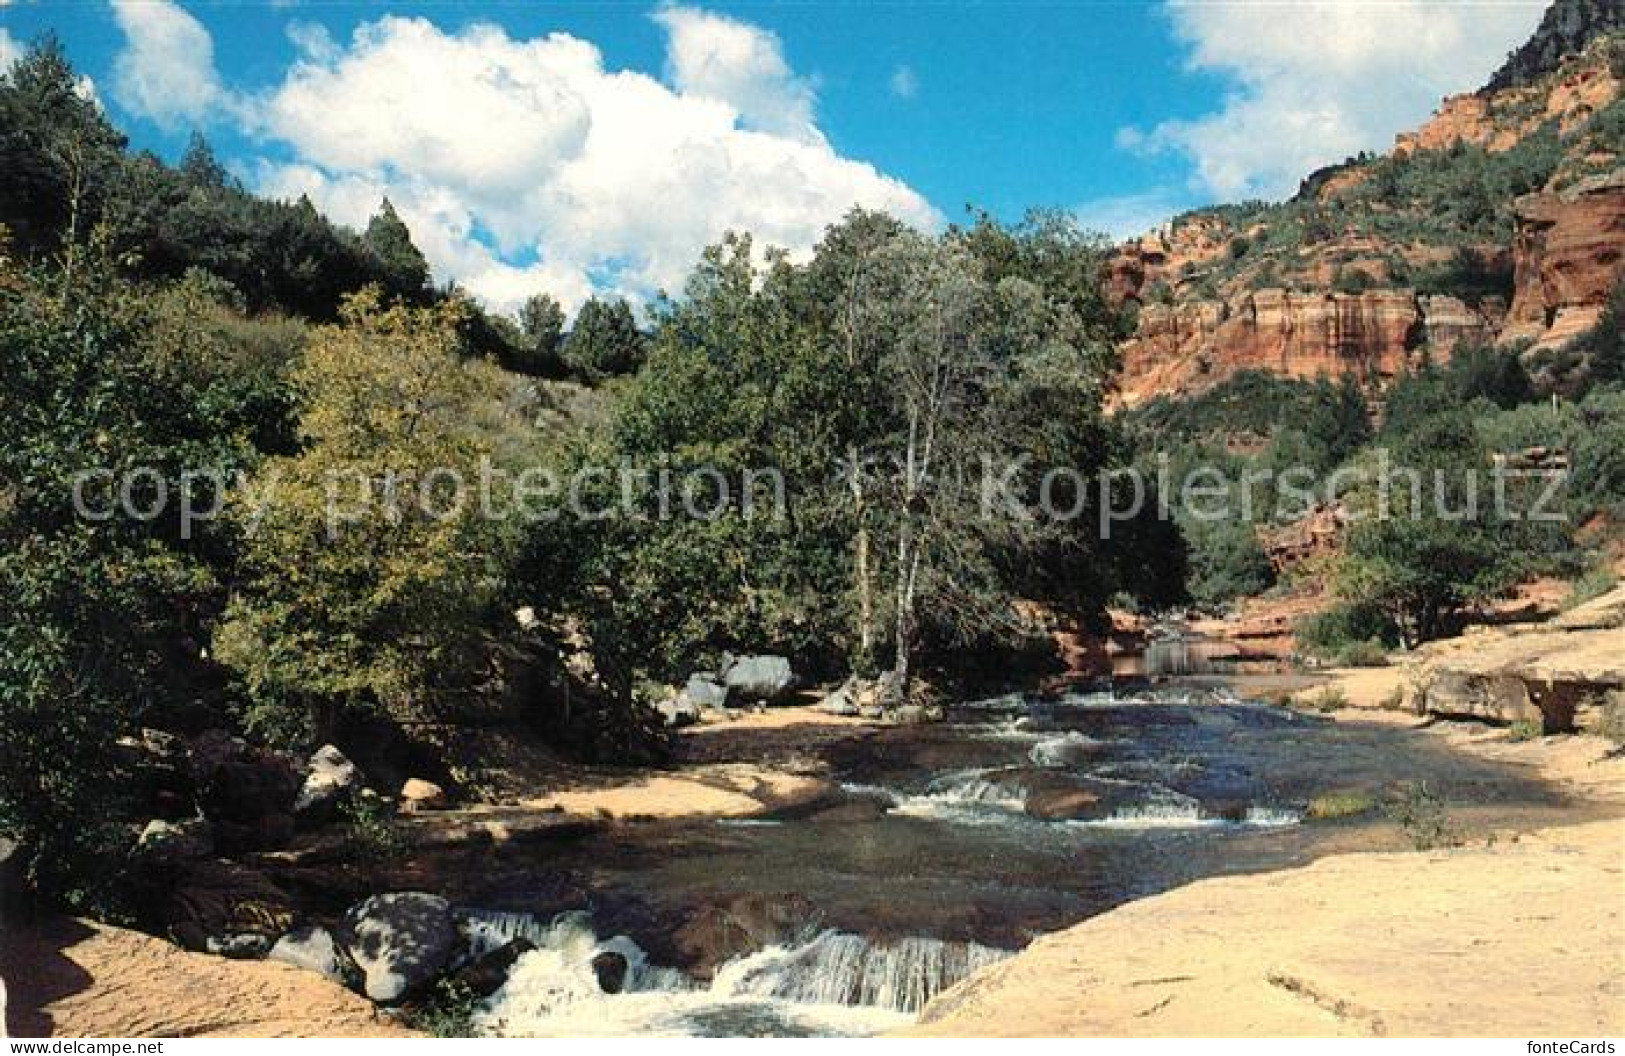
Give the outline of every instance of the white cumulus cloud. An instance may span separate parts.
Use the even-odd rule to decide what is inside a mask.
[[[0,27],[0,74],[5,72],[23,55],[23,49],[4,27]],[[4,2],[0,2],[1,7]]]
[[[1469,0],[1389,0],[1376,5],[1365,0],[1307,0],[1295,3],[1209,3],[1198,0],[1168,0],[1166,11],[1177,37],[1189,48],[1187,67],[1227,78],[1234,86],[1216,112],[1195,119],[1164,121],[1148,131],[1125,129],[1118,145],[1145,152],[1178,152],[1193,162],[1193,188],[1225,199],[1289,194],[1307,172],[1360,151],[1387,147],[1396,132],[1421,122],[1445,95],[1475,89],[1538,24],[1545,0],[1486,3]]]
[[[805,254],[824,228],[856,204],[889,211],[910,223],[931,227],[941,220],[922,196],[868,164],[837,155],[813,124],[811,88],[786,66],[776,39],[754,27],[687,8],[664,7],[655,16],[669,33],[667,83],[642,72],[607,69],[593,44],[565,34],[518,40],[493,25],[474,25],[450,33],[423,19],[387,17],[362,26],[342,45],[304,28],[297,38],[304,52],[279,85],[248,107],[255,132],[291,152],[293,159],[259,164],[256,182],[263,192],[286,197],[302,194],[343,224],[362,225],[387,193],[441,279],[455,279],[497,307],[510,307],[544,288],[572,306],[596,290],[643,296],[679,285],[705,245],[731,229],[750,231],[761,241]]]
[[[171,130],[192,123],[200,123],[229,101],[213,64],[213,40],[204,26],[172,0],[111,0],[114,16],[127,41],[114,62],[113,94],[119,103],[132,113],[149,119]]]
[[[788,64],[778,37],[756,26],[696,8],[668,4],[656,10],[653,17],[668,33],[667,71],[673,85],[680,94],[718,100],[732,107],[746,127],[812,142],[822,141],[814,120],[815,94],[812,80],[797,76]]]

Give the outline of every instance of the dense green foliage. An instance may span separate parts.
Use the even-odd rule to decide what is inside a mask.
[[[189,535],[177,516],[144,515],[185,488],[207,505],[209,484],[186,479],[199,468],[229,472],[252,456],[246,428],[230,409],[229,385],[221,370],[193,371],[187,361],[195,348],[166,332],[149,304],[122,294],[98,257],[86,257],[70,282],[61,274],[0,269],[0,509],[0,710],[0,830],[27,836],[34,877],[45,889],[95,898],[98,884],[116,864],[109,788],[118,788],[115,738],[138,725],[153,722],[200,677],[202,628],[218,602],[211,537]],[[140,518],[112,513],[115,479],[129,482],[122,490]]]
[[[1043,636],[1043,612],[1098,620],[1109,596],[1156,608],[1182,599],[1187,570],[1181,537],[1149,507],[1119,515],[1131,484],[1098,474],[1128,465],[1130,441],[1102,412],[1125,322],[1100,289],[1104,247],[1058,213],[1036,213],[1009,228],[986,216],[931,237],[884,216],[854,211],[802,265],[733,236],[706,252],[680,297],[652,305],[643,328],[625,300],[589,300],[569,325],[558,301],[538,293],[514,319],[489,316],[457,289],[437,289],[405,223],[386,200],[363,234],[332,226],[306,201],[273,204],[244,191],[197,136],[177,166],[129,152],[48,40],[0,80],[0,222],[0,574],[7,599],[0,618],[0,832],[22,840],[45,893],[98,899],[153,808],[123,771],[147,749],[118,744],[145,727],[188,734],[220,728],[293,752],[370,733],[501,714],[589,759],[651,759],[666,743],[636,699],[651,680],[679,680],[729,651],[783,651],[803,673],[893,672],[900,705],[912,681],[976,654],[993,662]],[[88,511],[73,507],[79,473],[89,472]]]
[[[563,342],[562,353],[565,364],[577,376],[592,381],[634,373],[644,360],[646,341],[638,327],[631,307],[625,299],[602,300],[591,297],[578,311],[573,327]]]

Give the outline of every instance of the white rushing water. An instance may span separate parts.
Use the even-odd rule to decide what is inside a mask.
[[[997,771],[969,770],[949,774],[932,781],[925,792],[914,794],[890,794],[892,814],[969,824],[998,824],[1010,821],[1013,816],[1025,817],[1025,795],[1021,789],[990,779],[989,775]]]
[[[598,939],[586,914],[571,913],[546,923],[523,914],[471,913],[470,930],[478,947],[493,948],[514,938],[525,937],[539,948],[520,957],[503,987],[476,1012],[475,1025],[484,1034],[506,1036],[870,1035],[907,1024],[932,997],[979,968],[1009,954],[980,945],[911,937],[879,945],[856,935],[826,930],[803,943],[771,946],[721,965],[709,985],[701,985],[675,970],[650,966],[643,951],[626,936]],[[592,960],[603,952],[624,956],[629,967],[623,992],[609,995],[601,991]]]

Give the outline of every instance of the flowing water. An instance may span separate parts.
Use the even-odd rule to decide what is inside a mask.
[[[1379,814],[1336,824],[1305,822],[1306,805],[1319,792],[1356,789],[1378,794],[1399,782],[1424,780],[1443,794],[1458,825],[1545,824],[1571,808],[1558,793],[1515,772],[1467,758],[1398,729],[1329,722],[1235,699],[1222,690],[1194,689],[1132,699],[1081,694],[1043,705],[1018,695],[962,706],[944,724],[888,731],[823,747],[823,761],[842,784],[841,801],[789,816],[749,821],[628,825],[529,852],[520,863],[491,862],[488,880],[469,902],[488,907],[469,924],[477,944],[489,949],[522,935],[535,945],[478,1015],[482,1031],[510,1035],[863,1035],[906,1024],[936,993],[1033,939],[1127,901],[1211,875],[1285,867],[1326,853],[1403,845],[1402,835]],[[592,963],[607,952],[626,961],[624,992],[603,994]]]

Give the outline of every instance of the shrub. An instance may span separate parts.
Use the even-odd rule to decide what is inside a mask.
[[[1601,703],[1600,713],[1595,728],[1598,734],[1625,750],[1625,692],[1615,691],[1606,696]]]
[[[1368,814],[1376,809],[1377,803],[1373,796],[1363,791],[1355,790],[1337,790],[1316,796],[1310,800],[1305,815],[1312,820],[1336,820]]]
[[[1387,649],[1380,640],[1370,639],[1365,641],[1348,644],[1337,652],[1334,658],[1335,665],[1342,667],[1382,667],[1388,664]]]
[[[477,1036],[472,1016],[478,1000],[466,984],[449,978],[441,978],[421,1003],[410,1010],[406,1017],[409,1026],[435,1038],[468,1038]]]
[[[1566,611],[1602,596],[1613,590],[1619,583],[1618,578],[1609,567],[1596,567],[1586,573],[1574,582],[1561,607]]]
[[[1340,687],[1329,686],[1304,701],[1307,707],[1321,713],[1330,713],[1349,708],[1351,703],[1345,692]]]
[[[1401,827],[1417,850],[1428,850],[1459,845],[1461,840],[1454,824],[1447,814],[1442,799],[1425,781],[1403,783],[1386,807],[1387,816]]]
[[[397,826],[388,805],[375,797],[365,794],[350,799],[341,805],[340,812],[349,834],[348,849],[357,860],[389,860],[401,857],[408,849],[407,841]]]
[[[1270,587],[1275,581],[1274,570],[1251,524],[1240,521],[1225,520],[1216,522],[1193,521],[1183,526],[1190,546],[1191,572],[1189,591],[1192,598],[1200,604],[1212,608],[1220,607],[1240,597],[1257,595]]]
[[[1339,603],[1302,620],[1294,630],[1299,649],[1312,656],[1347,666],[1378,666],[1385,661],[1387,650],[1397,646],[1399,639],[1398,630],[1391,619],[1374,606],[1345,603]]]
[[[1525,718],[1514,721],[1508,728],[1508,740],[1515,742],[1520,742],[1536,740],[1544,735],[1544,725],[1540,719]]]

